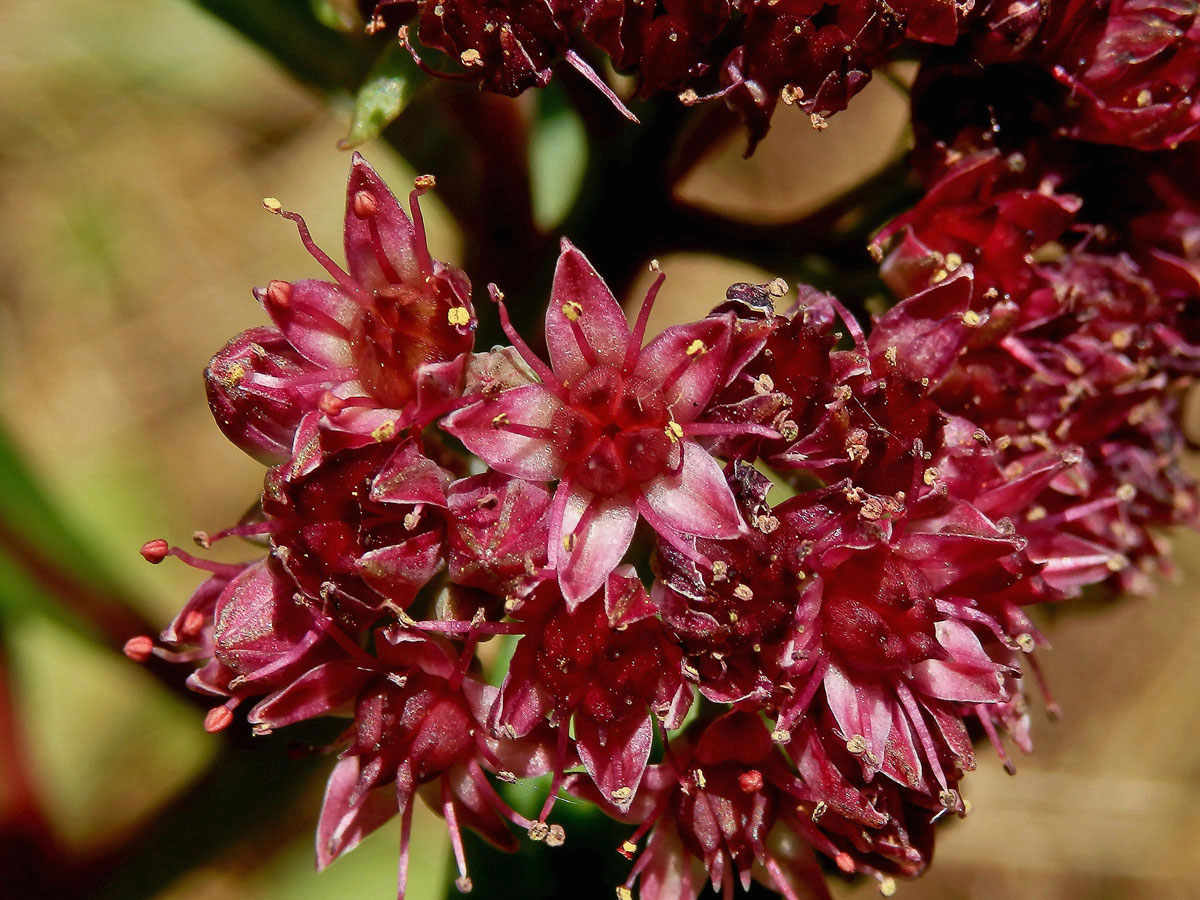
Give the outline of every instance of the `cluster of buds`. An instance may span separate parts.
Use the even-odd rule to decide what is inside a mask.
[[[1030,705],[1023,675],[1041,681],[1033,653],[1046,644],[1025,609],[1116,579],[1128,587],[1164,561],[1155,528],[1195,517],[1196,489],[1179,468],[1178,394],[1200,362],[1190,311],[1200,281],[1196,210],[1178,204],[1137,219],[1137,242],[1115,253],[1078,235],[1079,199],[993,150],[948,154],[924,201],[879,238],[876,249],[900,301],[869,332],[834,297],[803,287],[791,303],[784,283],[734,285],[706,317],[645,339],[661,271],[631,322],[585,255],[564,240],[545,314],[545,359],[512,328],[500,290],[490,286],[510,346],[478,349],[469,279],[429,254],[417,199],[433,179],[419,178],[406,211],[361,156],[352,161],[345,216],[345,269],[314,245],[301,218],[268,198],[266,209],[291,220],[331,280],[275,281],[255,293],[272,324],[242,333],[216,355],[206,373],[210,406],[229,440],[269,466],[255,511],[231,529],[196,536],[202,546],[233,535],[267,544],[267,556],[237,565],[208,562],[158,540],[141,551],[153,563],[172,555],[210,573],[159,641],[136,636],[126,653],[195,663],[190,686],[217,699],[205,728],[229,728],[240,706],[256,734],[329,715],[345,721],[317,832],[317,860],[323,867],[394,815],[402,821],[401,896],[417,794],[447,821],[463,891],[471,890],[461,828],[511,850],[521,833],[555,847],[567,838],[553,811],[563,794],[591,802],[634,829],[620,850],[634,862],[618,897],[681,900],[759,880],[790,898],[826,895],[820,856],[842,872],[874,876],[885,894],[928,864],[936,820],[968,811],[958,783],[975,765],[971,729],[985,733],[1010,771],[1008,743],[1029,750]],[[545,775],[549,787],[540,811],[519,812],[506,801],[504,784]]]
[[[800,107],[819,130],[865,86],[874,71],[910,48],[950,47],[966,69],[996,64],[1025,66],[1044,74],[1058,109],[1057,127],[1072,137],[1149,149],[1176,145],[1200,134],[1200,18],[1194,4],[1158,0],[1106,0],[1098,3],[1052,0],[714,0],[658,3],[624,0],[360,0],[369,31],[395,29],[421,66],[434,75],[476,81],[484,88],[510,95],[547,85],[559,60],[573,67],[605,93],[626,116],[633,117],[587,59],[603,52],[616,69],[634,73],[638,98],[674,92],[686,105],[721,98],[737,111],[748,125],[752,144],[762,138],[779,103]],[[448,57],[450,70],[435,70],[417,54],[410,28],[422,44]]]

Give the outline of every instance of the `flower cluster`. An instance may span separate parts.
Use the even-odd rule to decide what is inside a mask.
[[[267,209],[292,221],[331,280],[275,281],[255,293],[273,325],[247,330],[215,356],[206,374],[211,409],[230,441],[270,466],[254,513],[200,545],[234,535],[268,542],[267,556],[238,565],[207,562],[157,540],[142,548],[151,563],[173,554],[210,574],[159,640],[133,637],[125,652],[196,663],[190,686],[217,699],[205,727],[228,728],[243,703],[256,734],[328,715],[345,720],[317,831],[317,860],[323,867],[394,815],[402,821],[401,895],[417,794],[447,821],[464,891],[471,890],[461,828],[511,850],[520,832],[555,847],[568,837],[552,817],[561,793],[591,801],[634,829],[620,851],[635,861],[618,897],[679,900],[760,880],[791,899],[826,892],[817,853],[842,872],[872,875],[885,893],[928,864],[937,819],[967,812],[958,783],[975,764],[970,730],[984,732],[1011,771],[1005,740],[1029,749],[1028,671],[1041,680],[1033,653],[1045,643],[1025,609],[1114,579],[1130,588],[1165,561],[1158,527],[1196,518],[1196,488],[1180,469],[1179,391],[1200,365],[1194,307],[1200,280],[1200,210],[1180,201],[1169,177],[1156,184],[1162,203],[1131,220],[1121,247],[1079,220],[1083,199],[1060,189],[1061,177],[990,148],[944,151],[923,201],[878,237],[875,248],[900,302],[865,330],[835,298],[803,286],[789,305],[786,284],[735,285],[704,319],[645,336],[661,272],[631,322],[583,252],[564,240],[545,317],[545,360],[511,326],[500,290],[491,288],[510,346],[475,348],[471,287],[464,273],[430,256],[417,199],[433,180],[420,177],[406,212],[361,156],[352,162],[345,215],[345,269],[315,246],[301,218],[268,198]],[[510,807],[502,784],[544,775],[550,787],[535,817]],[[529,46],[517,14],[546,4],[486,7],[508,24],[480,32],[504,47]],[[476,21],[442,0],[446,42]],[[595,4],[591,29],[620,4]]]
[[[1058,110],[1056,128],[1072,137],[1149,149],[1174,146],[1200,135],[1200,19],[1194,4],[1119,0],[1097,3],[1042,0],[1014,3],[1004,0],[716,0],[656,3],[631,0],[365,0],[360,4],[372,32],[395,27],[420,63],[436,75],[474,80],[487,89],[510,95],[547,84],[559,59],[580,71],[628,116],[633,117],[586,59],[602,51],[617,69],[635,73],[639,98],[672,91],[686,104],[721,98],[742,115],[754,144],[765,134],[779,101],[801,107],[818,129],[867,84],[874,70],[892,60],[905,46],[949,47],[966,70],[984,65],[1023,66],[1044,74]],[[449,57],[453,71],[434,71],[410,45],[410,26],[422,44]]]

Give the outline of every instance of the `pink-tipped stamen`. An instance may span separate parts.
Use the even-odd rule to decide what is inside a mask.
[[[558,797],[559,790],[565,777],[564,772],[569,744],[569,731],[564,720],[557,728],[557,736],[555,762],[555,766],[547,797],[539,815],[539,821],[544,823],[551,812]]]
[[[659,271],[657,276],[645,295],[628,344],[625,358],[623,364],[623,371],[626,375],[633,371],[643,346],[648,320],[658,294],[666,276],[665,272]]]
[[[623,102],[586,61],[574,49],[569,49],[565,55],[566,62],[603,94],[620,114],[634,124],[639,124],[638,118],[627,108]]]
[[[502,329],[522,359],[541,380],[546,387],[560,397],[566,394],[561,382],[546,363],[534,354],[512,325],[503,300],[503,295],[495,284],[489,284],[488,288],[490,297],[497,305]]]
[[[409,201],[415,236],[414,250],[421,274],[428,279],[434,274],[433,261],[429,248],[419,198],[430,188],[435,184],[433,176],[426,175],[418,178],[414,183],[414,189],[410,192]]]
[[[142,555],[150,561],[157,563],[167,556],[173,556],[193,568],[209,572],[216,575],[232,579],[245,570],[245,565],[228,564],[207,560],[197,557],[175,546],[166,546],[166,541],[152,541],[142,547]],[[164,545],[166,550],[161,550]]]
[[[456,864],[459,874],[459,878],[456,883],[460,891],[465,893],[470,891],[470,880],[468,874],[464,848],[456,811],[447,780],[443,777],[441,781],[442,807],[443,816],[446,821]]]
[[[1015,775],[1016,771],[1015,764],[1009,756],[996,729],[989,708],[984,704],[974,704],[974,711],[1005,770],[1010,775]]]
[[[352,294],[356,295],[361,291],[356,282],[315,243],[303,217],[294,212],[282,209],[274,209],[268,206],[268,210],[281,217],[292,221],[296,226],[305,249],[310,253],[335,280],[339,285]]]

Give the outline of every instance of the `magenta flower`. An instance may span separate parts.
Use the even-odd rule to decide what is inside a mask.
[[[356,152],[350,171],[345,218],[345,252],[349,271],[343,269],[313,243],[303,219],[270,198],[263,203],[270,211],[296,222],[305,247],[335,280],[276,281],[254,292],[276,327],[248,330],[215,357],[206,374],[212,411],[227,437],[248,452],[274,463],[285,459],[300,421],[311,418],[339,446],[356,446],[389,439],[414,422],[425,421],[445,410],[444,403],[458,394],[475,326],[468,279],[462,272],[430,257],[417,199],[433,182],[422,178],[410,196],[411,220],[370,165]]]
[[[479,400],[447,416],[442,426],[497,471],[529,481],[558,481],[551,512],[547,565],[556,570],[563,596],[572,608],[601,588],[630,545],[639,517],[644,518],[665,542],[686,549],[682,534],[721,539],[735,536],[745,529],[720,467],[698,441],[708,436],[770,430],[759,426],[708,422],[703,416],[711,396],[739,372],[730,347],[737,325],[733,311],[668,329],[643,348],[642,343],[647,319],[661,279],[651,288],[632,331],[613,294],[583,255],[565,240],[545,320],[550,366],[534,356],[506,323],[506,330],[531,372],[522,386],[480,391]]]

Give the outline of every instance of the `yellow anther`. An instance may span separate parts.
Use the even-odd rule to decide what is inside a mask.
[[[689,356],[706,353],[708,349],[702,341],[698,339],[694,339],[686,350],[686,354]]]
[[[879,882],[879,892],[881,896],[889,898],[895,895],[897,888],[897,884],[894,878],[887,876],[883,876]]]
[[[561,312],[571,321],[578,320],[583,310],[582,305],[576,301],[569,301],[561,306]]]
[[[706,778],[702,769],[696,768],[693,773],[696,784],[702,791],[706,786]]]
[[[1031,653],[1035,648],[1035,642],[1031,634],[1023,633],[1016,636],[1015,641],[1020,649],[1026,653]]]
[[[626,855],[631,855],[637,851],[637,844],[631,841],[627,840],[622,843],[621,849]]]
[[[885,351],[885,358],[888,364],[893,365],[897,364],[898,354],[898,348],[895,346],[888,346]]]
[[[453,306],[448,309],[447,315],[450,326],[465,326],[470,322],[470,317],[469,313],[465,307],[457,306]]]
[[[570,552],[574,549],[576,542],[575,533],[569,533],[562,536],[562,545],[565,551]]]
[[[633,793],[632,788],[625,786],[621,786],[611,792],[612,799],[618,802],[624,802],[630,799]]]
[[[460,54],[460,62],[465,66],[473,66],[482,65],[482,57],[478,50],[469,47]]]
[[[1134,499],[1137,493],[1135,486],[1128,483],[1124,483],[1119,486],[1115,492],[1117,498],[1124,502],[1128,502]]]
[[[982,321],[981,316],[973,310],[968,310],[962,314],[962,320],[963,324],[969,327],[976,327],[980,325]]]
[[[264,208],[271,212],[279,212],[282,208],[282,204],[277,198],[271,197],[265,197],[262,202]]]
[[[500,428],[508,423],[508,414],[505,412],[501,412],[492,418],[492,424],[494,428]]]
[[[961,266],[963,261],[961,256],[956,253],[948,253],[945,258],[945,266],[947,270],[953,272]]]
[[[863,735],[855,734],[846,744],[846,748],[851,754],[858,755],[864,753],[867,749],[866,739]]]
[[[395,436],[396,430],[395,422],[391,421],[386,421],[380,425],[371,432],[371,437],[377,442],[382,442],[390,439]]]
[[[618,886],[616,889],[616,894],[617,900],[632,900],[633,895],[630,889],[624,886]]]
[[[935,484],[939,476],[938,470],[934,467],[927,467],[923,474],[923,480],[926,485],[931,486]]]
[[[664,429],[666,436],[670,439],[672,443],[676,443],[679,439],[683,437],[684,432],[682,426],[674,420],[670,420]]]

